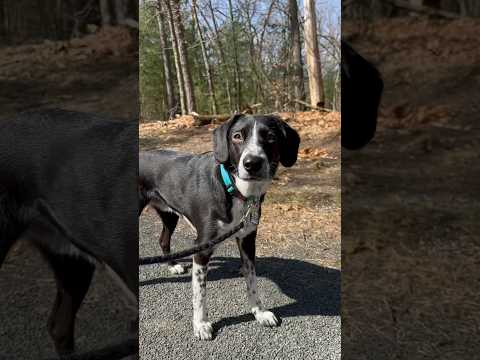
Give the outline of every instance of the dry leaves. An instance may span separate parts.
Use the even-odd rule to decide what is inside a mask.
[[[96,33],[67,41],[54,41],[46,40],[39,44],[34,44],[2,48],[0,51],[0,79],[7,80],[20,78],[25,79],[43,78],[56,75],[52,71],[52,64],[55,64],[56,69],[61,70],[76,63],[94,59],[110,55],[116,57],[133,54],[137,51],[136,40],[132,35],[129,29],[122,27],[110,27],[106,26],[99,29]]]
[[[383,127],[392,128],[409,128],[427,125],[435,124],[437,125],[446,123],[451,118],[452,114],[450,110],[445,105],[435,106],[421,106],[415,107],[412,105],[407,103],[403,103],[382,110],[380,113],[380,122]]]
[[[320,158],[324,158],[328,157],[328,153],[327,150],[318,148],[311,148],[307,147],[309,148],[304,148],[299,150],[298,157],[301,159],[307,159],[311,160]]]

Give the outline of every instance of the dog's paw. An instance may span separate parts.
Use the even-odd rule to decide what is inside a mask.
[[[168,266],[168,271],[173,275],[179,275],[185,273],[185,269],[182,265],[178,264],[174,264],[176,265]]]
[[[276,326],[280,323],[279,322],[275,315],[271,312],[266,310],[254,309],[253,313],[256,319],[261,325],[266,326],[272,327]]]
[[[213,329],[211,323],[212,322],[201,321],[197,321],[199,322],[194,322],[194,336],[199,339],[202,340],[211,340],[213,336]]]

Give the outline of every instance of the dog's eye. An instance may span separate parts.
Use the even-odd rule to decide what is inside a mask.
[[[242,142],[243,140],[243,134],[242,136],[241,132],[237,132],[232,135],[232,139],[236,142]]]
[[[267,141],[271,143],[276,141],[276,139],[277,139],[275,134],[271,133],[270,133],[268,134],[267,135]]]

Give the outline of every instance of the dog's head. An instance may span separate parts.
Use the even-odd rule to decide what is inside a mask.
[[[214,131],[214,151],[215,159],[226,166],[235,169],[234,175],[244,181],[258,181],[271,180],[276,172],[279,162],[286,167],[291,167],[296,162],[300,140],[298,133],[278,117],[270,115],[245,115],[239,114],[234,116]]]

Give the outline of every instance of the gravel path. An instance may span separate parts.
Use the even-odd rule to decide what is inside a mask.
[[[0,271],[0,359],[11,360],[17,359],[26,360],[35,360],[56,357],[53,344],[47,330],[47,321],[55,299],[56,289],[53,273],[50,269],[37,250],[25,243],[18,243],[17,247],[10,252]],[[77,315],[75,334],[77,351],[82,352],[100,349],[106,346],[120,343],[132,336],[129,325],[135,313],[126,306],[122,291],[105,272],[101,271],[96,271],[91,285],[86,297]]]
[[[341,349],[340,291],[340,271],[324,267],[295,258],[295,254],[291,254],[291,258],[257,257],[257,271],[259,292],[264,304],[282,319],[280,327],[271,329],[260,326],[248,311],[246,286],[238,271],[240,264],[236,245],[228,240],[215,251],[209,269],[207,291],[209,315],[214,327],[214,340],[206,342],[194,339],[191,321],[192,316],[190,267],[185,275],[170,275],[163,265],[142,266],[139,272],[140,286],[140,357],[144,359],[340,359]],[[140,257],[160,255],[160,249],[157,241],[162,228],[160,220],[153,212],[146,210],[140,220]],[[190,247],[195,235],[182,220],[172,238],[172,252]],[[190,258],[184,262],[190,264]]]

